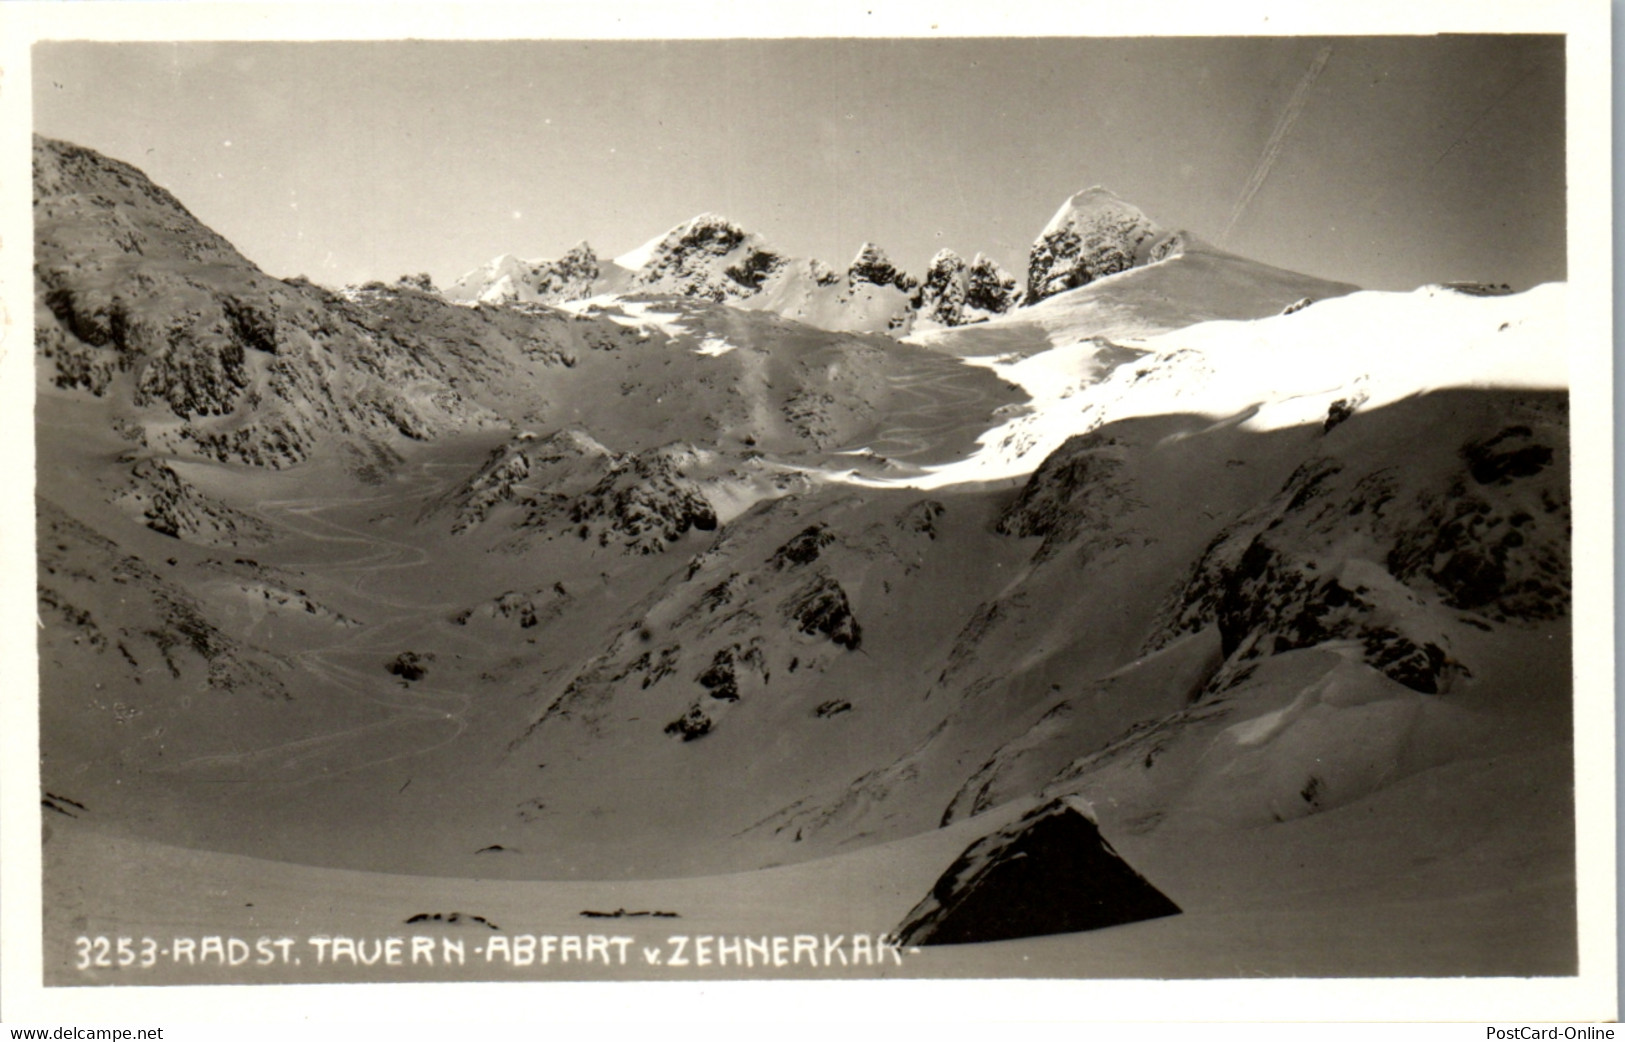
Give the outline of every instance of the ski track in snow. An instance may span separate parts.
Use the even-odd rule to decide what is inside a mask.
[[[340,658],[386,655],[400,643],[389,636],[421,621],[425,614],[457,606],[451,602],[407,603],[365,593],[371,606],[396,609],[395,613],[350,632],[331,644],[297,651],[291,656],[300,668],[321,681],[397,714],[390,718],[251,750],[194,757],[173,767],[176,771],[206,767],[265,767],[280,773],[317,759],[335,746],[357,737],[417,723],[444,721],[455,726],[450,736],[425,744],[415,743],[395,753],[295,778],[275,778],[292,785],[346,774],[439,749],[464,734],[472,699],[469,694],[417,680],[415,689],[398,689]],[[350,587],[360,596],[367,581],[381,571],[421,567],[432,560],[425,549],[378,536],[319,515],[393,498],[383,494],[337,502],[306,498],[267,501],[258,505],[285,528],[327,544],[354,544],[360,548],[354,556],[336,561],[326,558],[286,561],[289,567],[317,567],[327,572],[358,572]],[[428,496],[438,496],[460,480],[460,471],[438,482]],[[425,468],[452,468],[450,464],[428,463]],[[247,631],[250,639],[262,623],[256,623]]]
[[[821,480],[869,487],[930,489],[1023,479],[1068,438],[1120,419],[1179,412],[1234,419],[1255,430],[1322,422],[1331,403],[1343,397],[1366,409],[1432,389],[1466,386],[1566,387],[1563,327],[1564,287],[1553,283],[1515,296],[1479,297],[1430,286],[1410,293],[1361,293],[1322,302],[1297,313],[1247,322],[1211,321],[1131,343],[1146,355],[1103,365],[1093,342],[1060,346],[1020,360],[998,355],[964,359],[1024,388],[1032,401],[982,435],[973,451],[958,461],[932,465],[909,464],[909,458],[928,454],[964,425],[965,408],[980,392],[955,385],[953,370],[912,375],[893,385],[903,421],[878,431],[863,448],[845,447],[837,455],[880,455],[915,473],[886,478],[788,465]],[[388,614],[325,646],[297,651],[293,658],[315,677],[396,714],[388,719],[249,751],[196,758],[179,767],[259,764],[279,759],[282,770],[317,759],[340,742],[395,727],[443,719],[454,726],[449,736],[325,773],[347,773],[440,748],[464,733],[471,696],[423,682],[399,692],[353,662],[361,656],[387,655],[428,613],[456,607],[448,603],[401,602],[366,592],[366,584],[381,571],[420,568],[432,560],[426,550],[333,520],[329,513],[391,498],[388,494],[334,503],[316,499],[277,500],[261,504],[281,525],[317,542],[355,549],[340,561],[313,558],[285,563],[356,574],[351,589]],[[618,301],[628,314],[614,319],[678,337],[693,337],[680,316],[637,302]],[[720,355],[733,345],[711,336],[701,342],[700,353]],[[436,482],[435,496],[459,479],[454,475]]]

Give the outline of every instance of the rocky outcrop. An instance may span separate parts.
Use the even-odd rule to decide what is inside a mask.
[[[934,256],[920,286],[919,314],[921,318],[947,326],[956,326],[964,323],[968,283],[967,269],[964,260],[951,250],[943,249]]]
[[[136,696],[146,682],[161,684],[171,680],[222,694],[254,693],[279,702],[293,699],[283,681],[288,663],[236,638],[216,622],[205,603],[43,498],[36,498],[39,558],[38,596],[44,627],[39,635],[42,659],[50,660],[62,655],[93,655],[109,663],[99,668],[130,692],[126,700],[111,707],[121,721],[141,712]],[[107,587],[117,588],[118,597],[108,597]]]
[[[878,286],[893,286],[906,292],[912,290],[918,282],[894,266],[881,248],[873,243],[867,242],[862,245],[847,269],[847,282],[852,286],[865,283]]]
[[[1016,279],[991,259],[978,252],[967,269],[964,304],[968,313],[973,316],[988,316],[1005,313],[1016,304],[1020,296]]]
[[[765,281],[785,267],[789,259],[727,218],[712,214],[702,214],[670,231],[650,252],[648,259],[631,281],[631,288],[708,299],[722,304],[758,293]]]
[[[580,430],[566,429],[542,437],[525,431],[492,451],[481,469],[436,508],[454,510],[452,532],[465,532],[489,520],[501,507],[513,507],[509,520],[514,527],[568,534],[606,546],[619,545],[627,552],[645,554],[660,552],[690,530],[709,531],[717,528],[717,513],[698,483],[686,475],[711,457],[681,442],[630,454],[615,453]]]
[[[559,616],[571,602],[572,598],[564,586],[556,582],[551,586],[528,591],[506,591],[488,601],[457,613],[450,620],[457,625],[465,626],[476,620],[511,620],[523,629],[530,629],[551,621]]]
[[[769,559],[768,564],[778,571],[810,564],[818,559],[822,550],[834,542],[835,537],[824,524],[816,524],[805,529],[779,547]]]
[[[217,546],[261,545],[270,538],[272,530],[264,521],[208,496],[180,477],[171,465],[157,458],[145,458],[132,465],[130,485],[116,497],[115,503],[152,530],[184,541]]]
[[[1440,694],[1471,668],[1456,659],[1451,634],[1456,613],[1469,612],[1486,620],[1527,624],[1566,615],[1571,592],[1565,410],[1557,397],[1531,396],[1506,403],[1506,415],[1485,414],[1478,422],[1523,418],[1452,449],[1449,443],[1413,447],[1404,465],[1385,467],[1332,455],[1309,458],[1296,469],[1276,494],[1213,539],[1174,601],[1173,622],[1164,635],[1218,625],[1226,661],[1212,685],[1223,688],[1260,658],[1335,641],[1358,647],[1366,663],[1414,691]],[[1328,432],[1327,443],[1348,431],[1363,413]]]
[[[921,321],[948,327],[972,324],[1006,312],[1015,304],[1018,297],[1016,280],[990,259],[979,253],[969,265],[953,250],[943,249],[934,256],[918,291],[918,316]]]
[[[769,673],[764,654],[758,638],[745,645],[735,643],[718,649],[706,669],[695,678],[696,682],[707,691],[709,697],[720,701],[737,702],[741,697],[741,685],[746,681],[746,674],[754,674],[755,679],[764,685],[769,681]]]
[[[862,629],[852,612],[845,590],[829,575],[821,573],[795,592],[781,607],[785,618],[795,623],[801,632],[808,635],[822,635],[837,645],[852,651],[859,650],[862,638]]]
[[[450,300],[500,304],[517,302],[555,304],[581,300],[592,296],[601,274],[601,261],[588,243],[583,240],[557,259],[522,260],[511,255],[499,257],[483,267],[465,275],[446,289],[445,297]]]
[[[37,137],[34,144],[36,346],[42,378],[58,387],[119,401],[136,441],[157,452],[278,468],[309,459],[319,444],[430,438],[492,421],[491,414],[452,386],[446,361],[415,352],[393,334],[365,320],[369,297],[420,297],[447,313],[463,310],[406,285],[345,298],[298,279],[269,278],[134,168],[77,146]]]
[[[1570,540],[1571,521],[1564,430],[1537,431],[1525,424],[1512,424],[1485,440],[1466,443],[1460,451],[1466,474],[1459,474],[1447,490],[1423,494],[1419,521],[1398,533],[1384,563],[1402,581],[1423,580],[1437,589],[1445,603],[1501,621],[1530,622],[1564,616],[1569,609],[1571,581]]]
[[[1113,437],[1098,431],[1071,437],[1043,461],[1026,483],[1019,497],[1005,510],[996,523],[996,531],[1006,535],[1044,538],[1037,555],[1040,560],[1053,555],[1060,547],[1089,534],[1108,544],[1122,539],[1120,520],[1135,507],[1133,499],[1125,495],[1124,483],[1118,477],[1128,450]]]
[[[524,431],[491,452],[482,468],[451,495],[451,506],[455,510],[452,532],[461,532],[483,523],[500,504],[518,504],[534,512],[549,504],[561,505],[592,488],[616,464],[617,456],[582,430],[565,429],[543,436]]]
[[[1137,208],[1097,185],[1070,198],[1051,219],[1030,250],[1025,303],[1030,305],[1054,295],[1174,254],[1181,248],[1178,242]]]
[[[594,486],[570,502],[567,517],[581,539],[595,539],[601,547],[619,543],[625,551],[646,554],[660,552],[691,530],[712,531],[719,522],[714,508],[694,482],[683,475],[684,464],[692,461],[692,451],[684,446],[671,446],[635,454],[622,460]]]
[[[1098,929],[1179,914],[1182,909],[1123,860],[1100,832],[1089,804],[1075,798],[1061,798],[1039,807],[1012,824],[970,845],[893,932],[902,946],[975,943]]]
[[[937,521],[946,514],[947,508],[940,500],[924,499],[915,502],[898,514],[894,519],[895,527],[904,532],[923,535],[932,540],[937,538]]]

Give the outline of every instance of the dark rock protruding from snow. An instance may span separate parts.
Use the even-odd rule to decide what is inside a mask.
[[[759,292],[764,282],[786,266],[788,259],[731,220],[714,214],[701,214],[673,230],[653,248],[645,265],[633,278],[633,287],[658,292],[670,292],[720,303],[737,300]]]
[[[1179,914],[1182,909],[1124,861],[1101,834],[1088,804],[1075,797],[1064,797],[1041,806],[1005,828],[982,838],[965,850],[894,932],[900,946],[974,943],[1090,930]]]
[[[1016,279],[991,259],[978,252],[967,270],[967,284],[964,304],[972,313],[1001,314],[1013,307],[1019,298]]]
[[[912,291],[917,281],[895,267],[881,248],[872,243],[865,242],[849,266],[847,275],[849,284],[869,283],[880,286],[890,285],[906,291]]]
[[[951,327],[977,323],[1006,312],[1015,304],[1019,296],[1015,279],[990,259],[979,253],[969,265],[954,251],[944,248],[934,256],[916,295],[915,307],[920,320],[940,326]]]
[[[952,250],[942,249],[933,258],[920,288],[920,316],[947,326],[955,326],[963,323],[968,284],[967,269],[964,260]]]
[[[786,619],[796,623],[801,632],[810,635],[822,634],[837,645],[852,651],[858,650],[862,640],[861,627],[854,616],[846,593],[839,583],[827,574],[819,574],[787,600],[781,608]]]
[[[595,533],[600,547],[619,542],[628,553],[656,554],[691,530],[712,531],[719,525],[716,512],[696,483],[685,476],[684,470],[697,461],[696,452],[682,443],[643,451],[620,460],[596,485],[569,503],[568,518],[583,540]]]
[[[516,302],[554,304],[584,299],[592,295],[602,274],[603,263],[589,244],[583,240],[557,259],[524,260],[509,254],[498,257],[487,264],[466,274],[447,287],[444,295],[448,300],[500,304]],[[432,293],[433,286],[420,285],[416,287]]]
[[[1051,296],[1142,265],[1159,261],[1183,251],[1183,236],[1163,230],[1137,208],[1098,185],[1072,196],[1053,217],[1030,249],[1026,304],[1034,304]]]

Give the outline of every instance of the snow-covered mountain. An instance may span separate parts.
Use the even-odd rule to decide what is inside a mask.
[[[980,252],[968,264],[952,249],[938,251],[919,278],[896,267],[878,245],[864,242],[843,275],[817,259],[794,259],[729,219],[704,213],[612,260],[600,258],[583,242],[557,260],[522,260],[506,254],[463,276],[444,291],[447,299],[464,302],[565,304],[620,295],[681,296],[770,312],[823,329],[909,336],[937,348],[952,343],[928,335],[1008,316],[1013,324],[1044,324],[1043,313],[1027,315],[1024,309],[1067,295],[1105,279],[1198,253],[1198,266],[1246,269],[1230,275],[1205,270],[1195,282],[1174,277],[1146,281],[1154,296],[1146,305],[1175,316],[1173,325],[1217,317],[1252,318],[1274,313],[1296,301],[1338,295],[1356,288],[1264,266],[1215,249],[1187,231],[1166,229],[1106,188],[1095,186],[1073,195],[1061,205],[1030,247],[1026,287]]]
[[[600,261],[586,242],[581,242],[557,260],[525,261],[511,255],[504,255],[464,275],[443,292],[448,299],[460,301],[554,303],[582,299],[593,294],[599,283],[602,270]]]
[[[134,923],[123,881],[73,830],[123,832],[122,856],[207,876],[222,857],[435,876],[496,902],[507,878],[565,879],[548,903],[501,903],[503,928],[561,935],[579,927],[582,906],[668,909],[719,934],[749,932],[748,893],[795,893],[793,930],[873,931],[1023,905],[1037,878],[1047,899],[1077,901],[1066,867],[1110,852],[1179,914],[1121,917],[1111,939],[986,946],[982,964],[932,944],[932,972],[1074,973],[1102,943],[1142,976],[1237,972],[1236,936],[1257,937],[1266,973],[1574,973],[1572,582],[1564,287],[1501,295],[1444,285],[1376,294],[1255,263],[1167,230],[1100,189],[1071,198],[1036,241],[1025,293],[995,265],[942,251],[916,280],[867,243],[843,272],[787,256],[728,220],[703,215],[612,261],[581,245],[556,262],[499,261],[454,286],[465,302],[381,282],[343,293],[267,277],[132,168],[59,142],[36,146],[40,724],[47,817],[47,964],[71,983],[72,936]],[[255,894],[173,912],[188,931],[280,930],[322,896]],[[360,902],[342,929],[379,938],[421,909]],[[704,890],[650,879],[737,872]]]
[[[1097,185],[1071,196],[1059,209],[1039,235],[1030,251],[1025,303],[1032,304],[1111,275],[1169,258],[1183,251],[1188,240],[1187,234],[1163,229],[1136,207]]]
[[[816,260],[792,258],[727,218],[704,213],[612,260],[598,258],[584,242],[558,260],[523,261],[507,254],[460,278],[444,291],[447,299],[464,302],[565,304],[613,296],[676,296],[777,313],[784,317],[833,331],[872,332],[906,329],[912,317],[917,281],[894,268],[881,248],[866,242],[843,274]]]
[[[831,331],[907,333],[920,315],[928,329],[981,321],[1016,304],[1015,279],[980,254],[969,267],[948,250],[934,258],[925,282],[897,268],[878,244],[863,243],[843,273],[816,259],[794,259],[727,218],[704,213],[612,260],[598,258],[584,242],[557,260],[522,260],[506,254],[463,276],[444,291],[447,299],[464,302],[564,304],[612,295],[676,295],[776,313],[784,317]]]

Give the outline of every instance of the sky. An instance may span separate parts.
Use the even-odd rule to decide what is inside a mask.
[[[32,49],[35,129],[135,164],[270,274],[338,285],[425,271],[441,286],[498,255],[555,258],[580,240],[613,257],[703,211],[729,216],[782,251],[844,267],[865,240],[880,244],[900,266],[919,274],[938,249],[987,254],[1023,278],[1029,244],[1068,195],[1100,183],[1159,221],[1259,261],[1380,290],[1451,280],[1506,282],[1518,288],[1565,278],[1564,50],[1561,36],[1490,36],[888,39],[151,43],[38,42]]]

